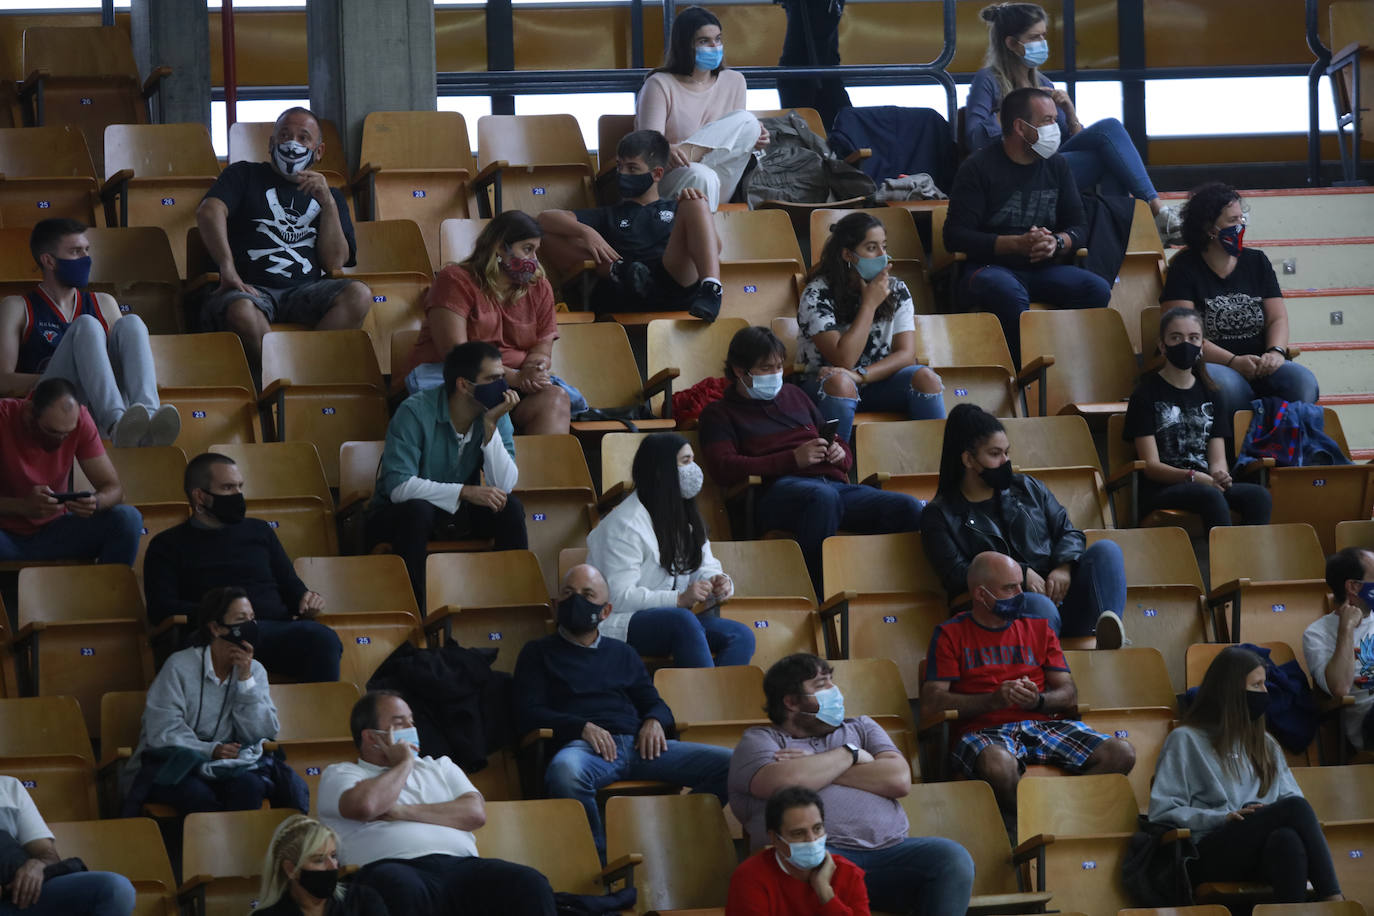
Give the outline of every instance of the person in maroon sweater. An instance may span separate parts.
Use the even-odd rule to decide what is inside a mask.
[[[827,852],[823,802],[817,793],[800,785],[779,789],[766,803],[765,822],[770,843],[739,865],[731,877],[725,916],[866,916],[870,911],[863,870],[846,858]]]
[[[829,441],[819,433],[824,420],[813,402],[800,388],[783,382],[784,344],[766,327],[743,328],[731,340],[726,359],[726,375],[735,382],[720,399],[707,406],[699,418],[699,434],[703,456],[714,481],[725,488],[745,481],[751,475],[762,476],[764,487],[756,506],[757,525],[764,530],[781,529],[792,533],[800,546],[818,594],[822,593],[821,550],[823,541],[842,528],[853,533],[888,533],[919,530],[923,503],[910,496],[849,483],[848,473],[854,459],[846,441]]]

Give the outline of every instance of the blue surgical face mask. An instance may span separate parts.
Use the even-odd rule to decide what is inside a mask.
[[[408,742],[414,745],[418,749],[420,745],[418,730],[415,726],[403,728],[393,728],[390,732],[391,744],[395,744],[403,742]]]
[[[1028,67],[1035,68],[1041,66],[1047,61],[1049,54],[1048,40],[1042,39],[1037,41],[1024,43],[1022,60]]]
[[[844,700],[840,689],[833,685],[811,695],[818,701],[818,710],[811,714],[824,724],[834,727],[842,726],[845,716]]]
[[[866,282],[870,282],[887,267],[892,259],[885,253],[874,257],[859,257],[857,263],[857,270],[861,278]]]
[[[1358,597],[1364,604],[1367,610],[1374,609],[1374,582],[1366,581],[1361,583],[1361,587],[1358,593]]]
[[[723,45],[712,47],[698,47],[695,52],[695,65],[698,70],[713,71],[720,67],[723,61],[724,52]]]
[[[810,842],[792,843],[787,843],[789,854],[787,858],[788,863],[799,870],[808,871],[818,866],[824,861],[826,853],[826,838],[823,836]]]
[[[1020,592],[1008,598],[995,599],[990,610],[999,617],[1008,621],[1013,621],[1022,616],[1025,602],[1025,592]]]
[[[88,285],[93,259],[89,256],[79,258],[55,258],[55,274],[58,281],[65,287],[79,289],[83,289]]]
[[[752,383],[748,389],[750,397],[761,400],[772,400],[777,396],[781,389],[783,382],[783,374],[780,369],[778,372],[762,375],[751,375],[750,379]]]

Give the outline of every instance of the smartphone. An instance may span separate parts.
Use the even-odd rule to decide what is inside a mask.
[[[60,503],[64,503],[80,499],[88,498],[94,495],[93,491],[85,490],[87,491],[77,491],[53,494],[53,498]]]
[[[823,425],[821,431],[821,435],[828,443],[833,444],[836,437],[839,423],[839,419],[829,419]]]

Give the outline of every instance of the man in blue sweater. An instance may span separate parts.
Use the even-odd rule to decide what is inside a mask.
[[[657,692],[638,653],[625,642],[598,634],[598,624],[610,614],[609,589],[600,571],[589,565],[578,565],[567,572],[560,595],[556,633],[526,644],[518,659],[514,675],[518,725],[521,732],[551,727],[555,742],[563,745],[546,768],[545,783],[550,796],[574,798],[584,805],[600,855],[605,859],[605,836],[596,801],[598,788],[621,779],[657,780],[689,786],[694,792],[710,792],[725,802],[731,752],[725,748],[667,739],[675,724],[672,713]]]

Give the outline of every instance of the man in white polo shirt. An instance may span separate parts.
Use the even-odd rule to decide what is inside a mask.
[[[532,868],[496,859],[480,859],[472,830],[482,827],[486,818],[483,798],[460,768],[448,758],[422,757],[410,708],[397,692],[372,690],[356,703],[350,717],[350,728],[361,758],[356,763],[331,764],[322,776],[318,790],[318,816],[338,834],[341,864],[363,866],[355,880],[380,892],[392,912],[421,915],[458,913],[494,916],[555,916],[555,905],[548,880]]]

